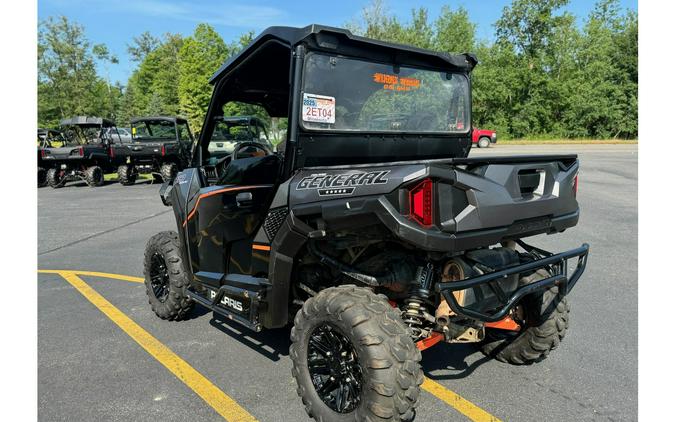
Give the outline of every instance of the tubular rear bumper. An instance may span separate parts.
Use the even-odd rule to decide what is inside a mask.
[[[532,249],[541,259],[460,281],[440,283],[436,284],[436,291],[440,292],[446,300],[451,309],[458,315],[485,322],[495,322],[503,319],[514,306],[525,296],[531,293],[547,289],[553,286],[558,286],[563,295],[569,294],[585,270],[589,251],[589,245],[585,243],[579,247],[562,253],[554,254],[521,243],[520,244]],[[453,292],[474,288],[480,285],[487,285],[499,299],[502,306],[491,313],[487,313],[461,306],[457,301]],[[508,296],[495,281],[506,278],[512,275],[538,270],[539,269],[547,269],[552,275],[547,278],[519,287]],[[578,258],[576,267],[570,276],[568,276],[568,259]]]

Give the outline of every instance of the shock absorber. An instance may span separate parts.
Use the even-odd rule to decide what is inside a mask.
[[[418,268],[417,275],[417,282],[410,292],[410,296],[404,300],[404,304],[402,307],[403,320],[410,328],[412,332],[414,341],[428,337],[431,333],[432,328],[436,318],[428,312],[427,303],[430,296],[430,289],[435,273],[433,263],[427,263],[426,266]]]

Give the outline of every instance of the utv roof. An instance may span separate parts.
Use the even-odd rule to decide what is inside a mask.
[[[291,48],[296,45],[305,42],[311,45],[312,49],[337,52],[343,52],[355,49],[376,49],[381,52],[387,53],[394,63],[409,64],[417,64],[422,63],[439,68],[453,68],[470,72],[477,63],[475,55],[467,53],[461,54],[453,54],[438,52],[405,45],[381,41],[354,35],[349,30],[313,24],[302,28],[279,26],[268,27],[238,54],[227,60],[215,73],[208,82],[215,83],[244,61],[260,46],[267,41],[275,40],[287,45]]]
[[[184,123],[188,120],[179,116],[143,116],[141,117],[136,117],[131,119],[130,122],[131,124],[139,122],[148,121],[167,121],[175,123]]]
[[[100,125],[104,127],[112,127],[116,125],[113,121],[103,118],[98,117],[80,116],[76,116],[68,119],[64,119],[60,121],[60,125],[63,126],[72,125],[70,126],[85,125]]]

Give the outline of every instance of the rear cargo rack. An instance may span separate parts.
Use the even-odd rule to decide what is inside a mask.
[[[557,285],[563,295],[569,294],[585,270],[589,249],[589,245],[585,243],[579,247],[562,253],[554,254],[526,244],[521,241],[517,241],[518,244],[539,259],[515,266],[459,281],[436,283],[436,291],[442,294],[452,311],[461,316],[485,322],[495,322],[503,319],[516,304],[525,296],[534,292],[544,290]],[[473,288],[481,285],[486,285],[494,292],[503,307],[490,314],[461,306],[457,301],[454,292]],[[505,279],[513,275],[535,271],[542,268],[546,269],[553,275],[544,279],[518,287],[508,298],[497,283],[498,280]],[[578,258],[577,264],[571,276],[568,277],[568,259]]]

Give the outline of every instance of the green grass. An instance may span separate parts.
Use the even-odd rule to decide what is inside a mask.
[[[118,177],[117,173],[112,173],[108,174],[104,174],[104,180],[107,181],[117,181]],[[137,180],[151,179],[153,175],[147,174],[139,174]]]

